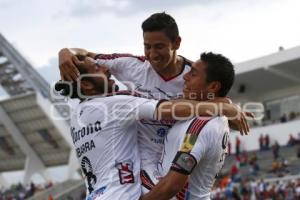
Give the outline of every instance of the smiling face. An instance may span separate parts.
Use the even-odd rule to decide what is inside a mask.
[[[220,54],[215,54],[210,52],[208,53],[202,53],[200,59],[193,63],[189,72],[184,75],[184,80],[185,80],[183,92],[185,98],[189,99],[200,100],[205,100],[212,99],[215,97],[225,97],[231,88],[233,84],[234,80],[234,67],[229,59]]]
[[[173,42],[168,38],[164,32],[160,31],[154,31],[150,32],[144,32],[143,36],[144,40],[144,53],[147,60],[149,61],[157,73],[162,72],[171,65],[172,65],[172,63],[176,58],[176,50],[179,48],[180,44],[180,39],[179,37]]]
[[[185,81],[183,90],[184,96],[184,97],[188,99],[201,100],[206,100],[209,92],[209,83],[207,83],[206,78],[206,65],[203,61],[199,60],[198,60],[192,64],[191,69],[189,72],[184,75],[184,79]]]

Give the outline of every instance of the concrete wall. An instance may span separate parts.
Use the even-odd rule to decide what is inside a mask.
[[[296,138],[298,138],[298,133],[300,133],[300,119],[296,119],[298,120],[291,121],[289,122],[276,124],[262,127],[251,128],[250,134],[247,136],[242,136],[237,132],[232,132],[230,135],[230,141],[232,145],[232,152],[235,152],[235,141],[237,136],[240,138],[241,142],[241,150],[258,150],[259,148],[259,138],[261,134],[266,135],[264,134],[269,134],[270,142],[270,146],[277,140],[280,145],[286,145],[288,141],[289,137],[289,134],[291,134]]]

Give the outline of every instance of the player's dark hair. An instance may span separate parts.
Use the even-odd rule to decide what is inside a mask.
[[[160,13],[157,13],[153,14],[149,17],[142,23],[142,27],[143,33],[147,32],[160,31],[164,32],[166,35],[171,41],[171,42],[175,42],[179,35],[179,32],[178,27],[174,18],[164,12]]]
[[[225,97],[228,93],[232,86],[234,82],[235,74],[233,65],[229,59],[220,54],[215,54],[211,52],[207,52],[209,53],[202,53],[201,56],[201,60],[207,64],[206,73],[207,71],[207,82],[217,81],[221,83],[221,87],[219,91],[218,92],[218,96],[223,97]]]

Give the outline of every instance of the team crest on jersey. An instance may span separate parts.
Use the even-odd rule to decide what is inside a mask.
[[[117,168],[119,172],[119,176],[120,184],[134,183],[133,166],[133,162],[130,160],[125,160],[127,161],[120,162],[116,162],[116,163],[115,167]]]

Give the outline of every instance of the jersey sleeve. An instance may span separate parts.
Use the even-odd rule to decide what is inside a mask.
[[[137,112],[136,116],[138,120],[142,119],[155,120],[155,117],[156,109],[158,106],[160,102],[161,101],[150,99],[137,98],[136,100],[138,104],[137,108]]]
[[[208,129],[205,128],[205,125],[209,122],[209,118],[195,118],[190,124],[186,132],[184,140],[172,163],[171,168],[171,170],[177,171],[177,172],[188,175],[192,173],[193,170],[198,163],[205,154],[209,146],[209,144],[206,137],[206,133]]]
[[[142,61],[139,57],[135,57],[129,54],[99,54],[96,56],[96,60],[97,64],[107,66],[110,70],[110,71],[118,80],[122,82],[125,81],[131,81],[134,79],[134,75],[133,70],[136,70],[138,66]]]
[[[118,97],[118,101],[119,102],[114,105],[115,107],[111,110],[115,111],[116,116],[117,116],[119,121],[128,122],[129,124],[130,120],[132,122],[137,121],[142,119],[153,120],[156,118],[156,114],[155,116],[157,106],[158,106],[160,101],[156,100],[138,97],[133,96],[129,96],[123,95],[125,96]]]

